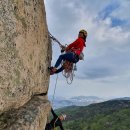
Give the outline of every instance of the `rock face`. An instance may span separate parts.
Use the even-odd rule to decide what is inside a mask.
[[[37,103],[34,109],[38,111],[35,115],[34,124],[39,121],[39,123],[45,124],[47,114],[50,107],[49,103],[46,96],[42,99],[32,98],[34,94],[46,93],[48,89],[49,83],[49,78],[48,67],[50,63],[51,59],[51,44],[49,40],[44,5],[43,0],[0,0],[0,115],[1,113],[0,120],[0,125],[1,125],[2,113],[10,111],[13,109],[20,109],[23,105],[25,108],[27,103],[30,99],[30,102],[37,99]],[[22,128],[22,126],[20,130],[43,130],[41,129],[35,126],[34,129],[31,124],[30,127]],[[43,117],[44,114],[46,118],[41,118]],[[43,114],[40,117],[39,114]],[[1,128],[4,129],[3,125]],[[11,129],[15,130],[14,127]],[[45,101],[45,106],[43,105]],[[16,118],[19,120],[19,117]]]
[[[47,112],[48,114],[50,109],[48,109],[50,104],[49,104],[48,100],[47,102],[44,98],[36,97],[35,97],[26,104],[22,107],[21,107],[17,110],[13,110],[6,112],[1,115],[0,126],[0,130],[44,130],[45,124],[46,126],[47,118]]]

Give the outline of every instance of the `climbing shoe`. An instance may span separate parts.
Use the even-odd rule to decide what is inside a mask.
[[[49,67],[50,73],[50,75],[53,75],[57,70],[57,68],[53,67]]]

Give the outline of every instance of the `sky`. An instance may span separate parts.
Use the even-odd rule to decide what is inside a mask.
[[[62,73],[58,74],[58,80],[55,94],[58,96],[68,97],[81,96],[87,96],[110,97],[130,97],[130,14],[129,16],[130,8],[130,0],[44,0],[45,5],[47,22],[48,28],[51,34],[55,36],[62,44],[69,44],[76,40],[78,35],[79,30],[84,29],[88,31],[88,36],[86,42],[86,48],[84,48],[84,53],[85,57],[84,61],[80,61],[76,64],[78,69],[75,73],[74,79],[72,84],[68,85],[65,78],[63,77]],[[60,50],[57,43],[52,42],[53,55],[52,56],[52,66],[54,65],[57,59],[60,54]],[[56,81],[57,75],[52,75],[50,79],[49,95],[53,95]]]

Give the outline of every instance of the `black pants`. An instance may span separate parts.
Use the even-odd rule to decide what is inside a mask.
[[[48,124],[46,124],[45,130],[52,130],[52,128],[49,122]]]

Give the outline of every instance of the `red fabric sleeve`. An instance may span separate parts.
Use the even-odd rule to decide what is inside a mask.
[[[76,54],[80,55],[80,54],[83,50],[85,43],[85,42],[82,38],[78,38],[78,39],[69,45],[66,49],[66,51],[73,49],[72,50],[74,49]]]
[[[70,44],[68,46],[66,49],[66,51],[70,50],[71,48],[76,46],[79,40],[78,38],[77,40]]]

